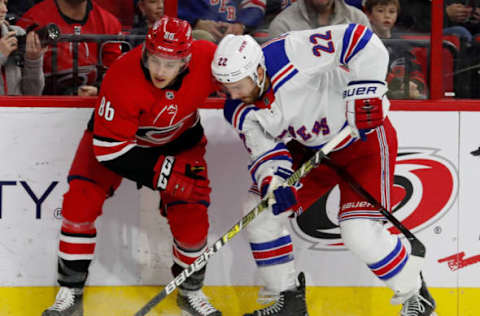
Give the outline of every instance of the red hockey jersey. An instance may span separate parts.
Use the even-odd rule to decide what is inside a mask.
[[[56,0],[44,0],[34,6],[24,14],[17,24],[24,28],[36,23],[41,27],[53,22],[59,27],[61,34],[120,34],[121,30],[120,22],[111,14],[92,1],[87,0],[87,13],[85,17],[82,21],[72,20],[61,13],[55,1]],[[56,65],[52,65],[52,47],[50,47],[44,57],[44,71],[46,78],[46,86],[43,94],[72,94],[73,78],[72,74],[73,64],[73,44],[69,42],[58,42],[56,53],[57,58]],[[97,79],[97,69],[99,49],[99,45],[93,42],[83,42],[78,44],[78,63],[79,79],[77,82],[77,86],[84,84],[95,84]],[[102,56],[101,64],[108,67],[121,53],[120,44],[108,44],[102,47]],[[56,71],[51,68],[56,67]]]
[[[151,187],[150,181],[153,176],[153,168],[160,155],[173,154],[196,145],[203,136],[203,129],[200,124],[198,109],[217,88],[212,76],[210,66],[215,50],[215,44],[204,41],[194,41],[192,45],[192,56],[188,70],[178,77],[175,83],[164,89],[155,88],[149,78],[148,70],[143,67],[141,62],[142,46],[136,48],[120,58],[107,72],[101,87],[94,116],[94,150],[97,160],[121,175]]]

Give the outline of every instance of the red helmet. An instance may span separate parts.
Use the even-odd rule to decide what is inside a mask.
[[[163,16],[162,18],[155,22],[148,32],[145,43],[147,52],[151,54],[174,59],[178,59],[189,58],[191,54],[192,36],[192,30],[188,22],[177,18],[167,16]]]

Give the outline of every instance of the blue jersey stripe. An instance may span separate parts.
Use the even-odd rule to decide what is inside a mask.
[[[274,90],[274,93],[286,82],[290,79],[299,72],[297,71],[299,70],[295,69],[292,71],[285,77],[279,82],[276,84],[273,90]]]
[[[285,49],[285,40],[283,39],[281,40],[275,41],[269,44],[263,48],[265,58],[265,62],[268,76],[271,78],[283,68],[290,62],[286,54]]]
[[[348,63],[359,51],[365,47],[371,38],[373,34],[373,33],[370,29],[366,29],[366,30],[364,34],[355,48],[351,55],[347,58],[346,62],[348,65]]]
[[[239,107],[242,102],[239,100],[227,99],[224,104],[224,116],[227,121],[233,126],[233,116],[237,107]]]
[[[348,51],[349,45],[353,32],[353,31],[355,28],[356,24],[349,24],[349,25],[346,30],[343,39],[342,51],[341,53],[340,62],[341,64],[346,65],[346,63],[344,59],[345,57],[345,55]]]
[[[245,118],[246,114],[252,110],[256,110],[255,109],[254,107],[249,107],[245,109],[244,108],[243,112],[240,117],[239,121],[238,128],[240,131],[243,130],[243,125]]]

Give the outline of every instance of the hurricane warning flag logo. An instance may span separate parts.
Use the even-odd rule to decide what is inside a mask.
[[[458,172],[454,165],[444,157],[437,155],[438,150],[429,148],[399,148],[396,164],[392,197],[393,214],[405,226],[414,233],[423,230],[436,222],[448,212],[456,200],[458,191]],[[337,216],[339,205],[339,191],[337,186],[325,195],[294,221],[291,221],[293,230],[300,238],[311,244],[311,249],[324,250],[332,249],[337,250],[344,249],[339,229]],[[385,225],[393,234],[402,234],[389,223]]]

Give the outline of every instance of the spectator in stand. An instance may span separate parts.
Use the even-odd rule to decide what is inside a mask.
[[[444,34],[449,34],[456,35],[468,41],[471,41],[471,34],[477,34],[480,30],[480,1],[476,0],[444,0],[445,7],[444,22]],[[431,29],[431,0],[400,0],[400,7],[402,7],[402,11],[399,15],[398,19],[397,28],[403,32],[430,33]]]
[[[298,0],[278,14],[271,23],[269,29],[270,36],[276,36],[289,31],[296,30],[303,30],[317,28],[321,26],[341,24],[354,23],[362,24],[366,26],[370,27],[369,21],[365,14],[360,10],[347,4],[342,0]]]
[[[149,28],[153,25],[155,21],[159,20],[164,14],[164,0],[139,0],[136,7],[136,12],[134,20],[134,24],[130,32],[131,35],[140,35],[145,36],[147,33]],[[137,40],[137,39],[130,41],[133,47],[137,46],[143,42],[144,42],[144,38]]]
[[[7,5],[8,10],[9,14],[8,15],[13,17],[15,21],[16,20],[22,16],[27,11],[37,3],[43,0],[20,0],[14,1],[10,0]]]
[[[266,12],[264,22],[268,29],[268,26],[275,17],[277,15],[287,7],[289,6],[297,0],[267,0],[266,8]]]
[[[103,67],[108,67],[121,53],[120,44],[109,44],[102,46],[93,42],[78,42],[78,78],[73,75],[73,59],[74,53],[73,44],[68,42],[58,42],[56,49],[50,46],[44,57],[44,68],[46,84],[43,94],[54,94],[92,96],[97,94],[100,75],[99,70],[104,71]],[[41,27],[54,22],[59,28],[62,34],[119,34],[121,30],[120,22],[111,14],[91,0],[44,0],[27,11],[17,24],[25,28],[33,24],[37,24]],[[102,60],[98,60],[97,56],[100,49],[102,50]],[[52,53],[55,49],[56,60],[52,60]],[[78,90],[71,88],[79,86]],[[52,71],[56,65],[56,72]]]
[[[7,6],[7,0],[0,0],[0,62],[2,73],[0,77],[0,95],[41,95],[44,85],[44,77],[42,67],[42,56],[46,50],[41,45],[39,37],[33,30],[26,34],[25,30],[17,26],[11,26],[5,19],[8,11]],[[19,42],[18,37],[26,36],[24,48],[19,49]]]
[[[398,99],[406,98],[417,99],[424,99],[426,95],[425,77],[422,71],[422,67],[416,60],[415,55],[411,52],[412,48],[406,41],[396,42],[390,42],[386,41],[386,46],[389,51],[390,56],[389,65],[389,71],[387,77],[387,81],[389,86],[388,97]],[[366,0],[364,8],[372,26],[372,30],[382,39],[393,39],[396,37],[393,31],[400,9],[400,5],[399,0]],[[404,88],[408,84],[408,89]]]
[[[104,9],[111,13],[118,19],[122,26],[122,30],[127,31],[132,28],[133,23],[134,19],[135,9],[138,0],[93,0]]]
[[[187,21],[193,26],[194,38],[202,37],[204,39],[209,38],[217,43],[220,40],[227,34],[241,35],[245,33],[253,30],[262,24],[265,14],[266,4],[266,0],[225,0],[221,1],[199,0],[178,0],[178,17]]]
[[[473,35],[480,34],[480,1],[470,0],[445,0],[446,9],[445,10],[445,23],[444,27],[448,29],[450,34],[454,33],[464,39],[468,42],[472,42]]]
[[[445,0],[445,14],[444,33],[455,34],[464,40],[456,65],[458,73],[455,81],[463,83],[457,86],[456,96],[460,97],[475,98],[480,98],[480,91],[478,88],[480,85],[480,74],[477,67],[480,63],[480,47],[478,44],[478,38],[480,38],[480,0]]]
[[[399,14],[396,28],[402,32],[429,33],[431,29],[431,0],[399,0],[402,10]]]

